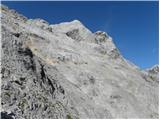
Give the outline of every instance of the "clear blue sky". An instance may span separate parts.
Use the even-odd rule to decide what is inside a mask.
[[[106,32],[113,38],[116,45],[124,57],[132,62],[142,68],[146,68],[150,67],[155,64],[158,64],[158,53],[159,49],[158,42],[159,42],[158,37],[159,32],[158,29],[158,2],[150,2],[152,1],[144,2],[113,2],[81,2],[40,2],[15,2],[1,2],[11,8],[16,10],[29,18],[41,18],[47,20],[51,24],[58,23],[66,21],[71,21],[75,19],[79,20],[93,32],[98,31],[96,30],[101,30]]]

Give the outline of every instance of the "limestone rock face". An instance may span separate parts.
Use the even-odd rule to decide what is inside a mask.
[[[51,27],[50,29],[48,22],[42,19],[30,19],[27,21],[27,25],[28,24],[31,26],[33,26],[41,28],[41,29],[51,31]]]
[[[155,65],[151,68],[146,70],[149,72],[154,74],[158,74],[159,72],[159,65]]]
[[[153,82],[154,81],[158,83],[159,83],[159,65],[155,65],[152,67],[142,71],[146,80],[150,81],[148,82]],[[149,79],[151,80],[148,80]]]
[[[50,28],[51,26],[53,32],[58,33],[66,34],[66,35],[74,40],[80,41],[84,41],[88,42],[86,41],[90,42],[94,42],[94,36],[91,31],[84,26],[80,21],[76,20],[73,20],[75,21],[60,23],[61,24],[50,25]]]
[[[1,72],[1,100],[2,110],[1,108],[2,117],[11,118],[158,118],[159,114],[158,107],[159,106],[158,99],[159,79],[158,75],[159,71],[159,66],[148,71],[143,71],[133,64],[125,59],[120,53],[113,42],[111,37],[104,32],[100,31],[93,33],[88,29],[78,20],[53,25],[49,25],[46,21],[40,19],[30,20],[14,11],[9,9],[5,6],[1,6],[2,17],[1,21],[2,25],[1,29],[2,33]]]

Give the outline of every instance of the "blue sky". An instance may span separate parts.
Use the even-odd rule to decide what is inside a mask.
[[[72,2],[61,2],[63,1],[57,2],[32,2],[34,1],[26,2],[11,2],[1,2],[11,8],[15,9],[20,13],[30,18],[41,18],[47,20],[50,24],[61,23],[59,22],[70,21],[77,19],[81,21],[81,22],[93,32],[100,30],[107,32],[113,39],[116,45],[124,57],[140,67],[144,69],[150,67],[159,62],[158,58],[158,53],[159,49],[158,42],[159,42],[158,37],[159,32],[158,29],[158,2],[154,1],[149,1],[143,2],[137,1],[131,2],[127,1],[123,2],[108,2],[110,1],[102,2]]]

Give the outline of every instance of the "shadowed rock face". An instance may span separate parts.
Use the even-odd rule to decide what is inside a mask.
[[[104,32],[99,31],[95,33],[93,33],[83,25],[80,21],[76,20],[54,25],[50,25],[45,21],[41,19],[29,20],[15,11],[11,10],[4,6],[1,6],[2,10],[2,20],[1,18],[2,25],[1,29],[2,33],[1,71],[2,80],[1,78],[1,92],[2,117],[27,118],[109,118],[158,118],[158,107],[159,105],[158,100],[159,76],[158,78],[159,68],[143,71],[133,64],[125,59],[120,53],[113,42],[111,37]]]
[[[14,114],[12,113],[8,114],[7,112],[1,112],[1,118],[4,119],[13,119]]]

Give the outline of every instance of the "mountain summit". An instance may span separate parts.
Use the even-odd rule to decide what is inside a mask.
[[[158,78],[159,71],[159,67],[144,71],[124,58],[114,43],[111,37],[107,33],[100,31],[93,33],[88,29],[78,20],[51,25],[43,19],[28,19],[22,15],[13,10],[8,9],[7,7],[2,5],[1,8],[2,15],[1,20],[2,25],[1,29],[2,33],[1,72],[1,103],[2,107],[1,112],[2,118],[69,118],[67,119],[74,118],[158,118],[159,114],[158,109],[159,104],[158,102],[159,76]]]

